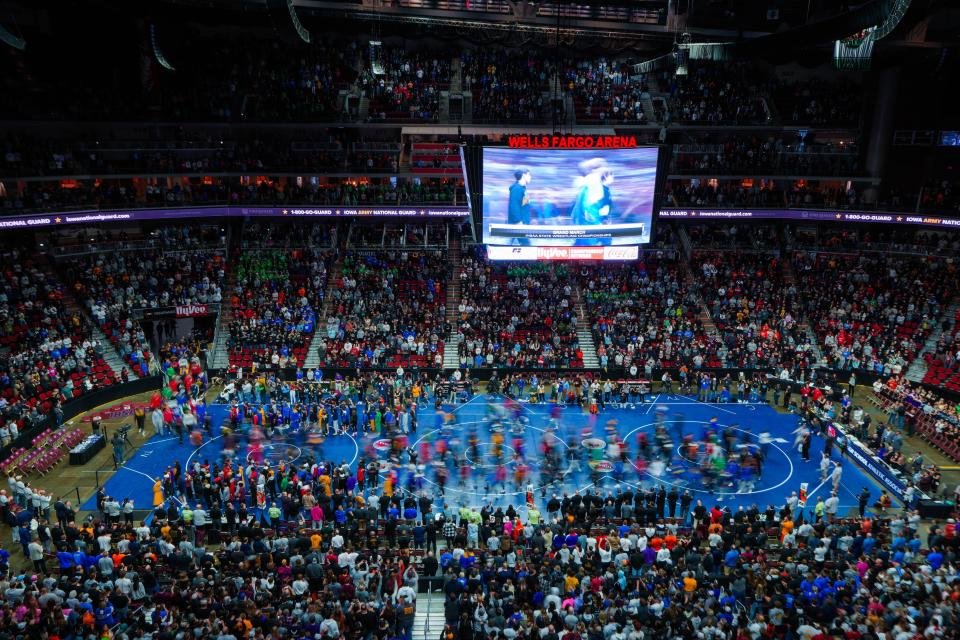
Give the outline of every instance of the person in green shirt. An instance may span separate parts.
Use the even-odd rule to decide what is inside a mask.
[[[823,500],[822,496],[818,496],[818,500],[816,504],[814,509],[815,513],[815,521],[820,521],[823,519],[825,511],[825,503]]]
[[[282,513],[276,502],[273,502],[271,507],[268,510],[268,516],[271,523],[280,521]]]
[[[528,514],[528,524],[535,527],[540,524],[541,514],[537,508],[534,506],[529,509]]]

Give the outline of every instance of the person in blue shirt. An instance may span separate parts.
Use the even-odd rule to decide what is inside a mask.
[[[724,559],[724,563],[727,568],[732,569],[736,568],[739,560],[739,552],[736,548],[731,548],[726,554]]]
[[[906,544],[906,538],[902,535],[897,535],[893,540],[891,544],[891,549],[895,551],[901,551],[905,548]]]
[[[816,598],[816,590],[813,581],[808,578],[803,579],[800,585],[800,590],[803,595],[808,601],[813,602]]]
[[[116,623],[116,621],[113,615],[114,609],[112,605],[105,599],[101,601],[100,606],[95,609],[96,620],[98,625],[110,627]]]
[[[292,431],[300,431],[301,412],[299,406],[291,408],[290,415],[290,423]]]
[[[927,561],[928,563],[934,571],[938,570],[942,566],[943,560],[943,556],[938,547],[933,547],[927,556]]]
[[[824,575],[820,575],[814,579],[813,583],[816,590],[817,597],[821,600],[833,591],[831,581]]]

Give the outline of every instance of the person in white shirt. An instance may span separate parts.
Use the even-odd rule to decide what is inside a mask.
[[[835,490],[825,502],[825,512],[829,521],[831,521],[837,517],[839,506],[839,499]]]
[[[833,487],[834,493],[838,492],[841,480],[843,470],[841,465],[839,461],[835,461],[833,469],[831,476]]]

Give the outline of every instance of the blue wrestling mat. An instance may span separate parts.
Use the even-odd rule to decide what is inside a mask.
[[[350,464],[355,471],[359,461],[379,458],[383,471],[396,467],[400,489],[433,496],[436,506],[522,505],[530,488],[542,512],[552,494],[592,491],[604,494],[660,484],[692,493],[693,505],[700,499],[708,508],[718,503],[732,507],[780,505],[806,482],[810,511],[818,497],[829,498],[832,482],[821,482],[819,464],[825,441],[815,435],[810,452],[811,461],[803,461],[793,443],[798,417],[777,412],[764,403],[705,404],[685,395],[652,395],[646,404],[610,406],[593,416],[578,406],[560,406],[549,403],[514,403],[510,410],[502,396],[481,394],[460,405],[445,405],[440,413],[431,407],[418,410],[418,430],[408,435],[407,445],[420,453],[418,463],[428,454],[434,459],[411,469],[405,453],[398,468],[388,461],[389,443],[378,436],[336,435],[317,443],[302,433],[292,433],[264,444],[263,456],[275,464],[282,460],[300,465],[318,459]],[[138,509],[152,509],[152,484],[177,460],[187,469],[195,462],[222,460],[224,437],[217,435],[196,447],[175,437],[157,435],[144,444],[105,485],[107,494],[120,499],[131,497]],[[683,445],[684,438],[700,441],[710,431],[738,435],[734,449],[747,452],[763,446],[766,452],[760,475],[744,481],[723,471],[705,478],[696,452]],[[867,486],[873,503],[880,494],[880,486],[835,448],[831,458],[841,462],[843,471],[839,488],[840,516],[857,506],[856,496]],[[658,421],[670,442],[670,466],[636,463],[640,442],[655,444]],[[438,474],[437,445],[440,440],[469,463],[462,469],[450,464]],[[628,461],[623,464],[607,456],[609,437],[615,435],[626,444]],[[213,425],[220,425],[229,413],[226,405],[209,405]],[[233,455],[245,461],[251,452],[242,437]],[[761,445],[759,434],[769,433],[769,442]],[[93,496],[82,508],[96,509]],[[575,453],[572,465],[567,452],[572,447]]]

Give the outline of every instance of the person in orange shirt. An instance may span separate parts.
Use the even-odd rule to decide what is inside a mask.
[[[325,496],[331,497],[331,477],[325,473],[319,477],[319,483],[320,483]]]
[[[246,614],[241,614],[241,619],[236,623],[235,627],[238,631],[240,637],[245,637],[249,636],[249,632],[251,631],[253,627],[252,622],[248,619]]]
[[[781,524],[781,533],[780,540],[782,543],[786,536],[790,534],[794,527],[794,522],[786,518]]]
[[[96,620],[91,610],[87,610],[83,615],[81,619],[82,624],[92,630],[94,626]]]
[[[664,544],[667,548],[667,549],[671,551],[677,546],[678,542],[677,536],[672,534],[668,534],[664,539]]]

